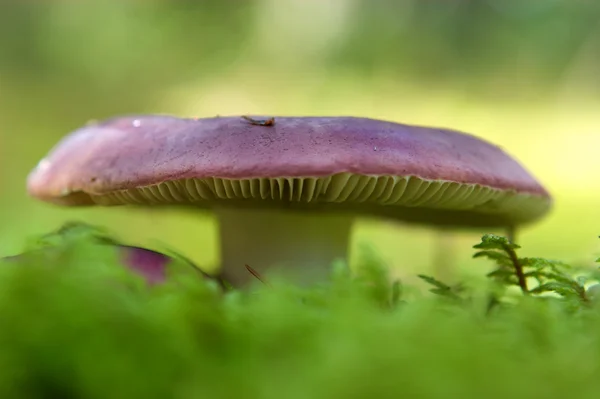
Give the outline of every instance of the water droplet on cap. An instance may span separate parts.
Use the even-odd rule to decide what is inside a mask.
[[[51,163],[45,158],[38,162],[37,169],[39,171],[43,171],[47,170],[50,167]]]
[[[141,126],[141,121],[137,119],[133,121],[132,124],[134,127],[138,127]]]

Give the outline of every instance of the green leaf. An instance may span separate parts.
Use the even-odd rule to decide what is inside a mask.
[[[554,272],[552,273],[543,273],[547,278],[556,281],[566,284],[569,284],[575,286],[579,286],[578,282],[577,282],[571,277],[567,275],[559,273]]]
[[[554,270],[565,269],[571,269],[570,265],[564,262],[542,258],[536,257],[527,257],[518,259],[523,266],[534,267],[540,269],[545,268],[549,268]]]
[[[447,290],[451,290],[450,286],[438,280],[433,277],[419,274],[418,277],[432,285],[440,289]]]
[[[485,234],[482,238],[480,243],[473,246],[473,248],[478,249],[488,249],[486,250],[495,249],[499,250],[516,249],[521,248],[519,245],[509,242],[506,237],[500,236],[493,234]]]
[[[549,282],[541,285],[531,290],[530,293],[534,294],[538,294],[546,292],[554,292],[564,297],[575,297],[579,298],[580,294],[572,285],[559,282]]]
[[[506,253],[495,250],[485,250],[477,252],[473,255],[473,258],[479,258],[484,257],[503,265],[511,265],[512,263],[510,257]]]
[[[503,269],[498,269],[491,272],[487,274],[488,277],[499,278],[503,278],[514,277],[514,271],[501,268]]]
[[[456,293],[462,291],[462,287],[453,287],[442,282],[438,280],[433,277],[424,275],[419,275],[417,276],[435,287],[429,290],[431,292],[435,294],[456,300],[461,300],[461,297]]]

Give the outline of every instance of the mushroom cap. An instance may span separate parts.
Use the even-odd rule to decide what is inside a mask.
[[[532,222],[548,212],[552,204],[551,196],[528,171],[500,148],[474,136],[453,130],[409,125],[365,118],[347,117],[276,117],[273,126],[260,126],[238,116],[191,119],[159,115],[139,115],[115,118],[82,127],[61,140],[29,175],[27,185],[29,194],[41,200],[61,205],[190,205],[209,208],[213,206],[261,207],[332,212],[336,211],[386,217],[415,223],[461,226],[504,226]]]

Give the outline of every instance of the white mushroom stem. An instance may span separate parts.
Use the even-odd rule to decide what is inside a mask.
[[[348,215],[312,214],[283,210],[222,208],[214,211],[218,220],[220,232],[221,265],[224,277],[235,286],[242,286],[255,279],[245,268],[246,263],[265,278],[276,275],[301,283],[311,283],[326,280],[332,272],[332,263],[337,260],[347,260],[353,216]]]

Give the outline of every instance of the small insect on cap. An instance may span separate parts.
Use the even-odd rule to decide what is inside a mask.
[[[382,214],[416,222],[467,225],[503,225],[533,221],[546,213],[551,205],[550,195],[522,166],[499,148],[473,136],[451,130],[412,126],[370,119],[346,117],[284,117],[257,119],[234,117],[187,119],[165,116],[132,116],[112,119],[77,130],[60,142],[28,177],[28,189],[31,196],[60,205],[194,203],[199,205],[241,203],[245,205],[297,207],[333,207],[367,213]]]

